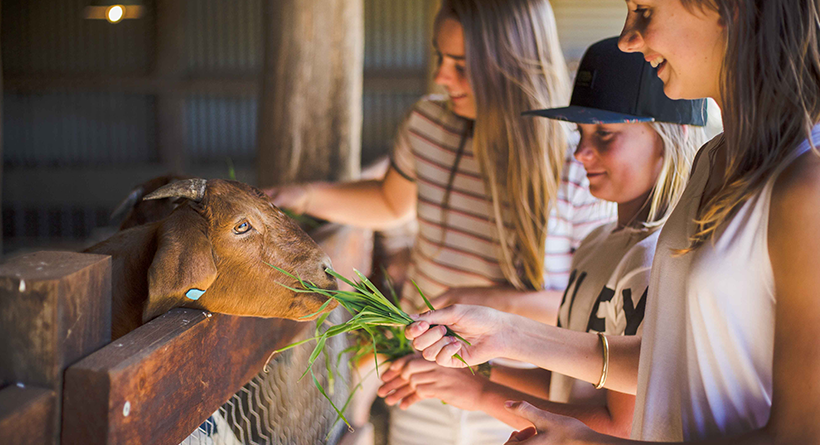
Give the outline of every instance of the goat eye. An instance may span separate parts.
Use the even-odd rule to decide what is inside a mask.
[[[251,226],[248,221],[244,221],[234,227],[233,231],[237,234],[242,234],[248,232],[251,228]]]

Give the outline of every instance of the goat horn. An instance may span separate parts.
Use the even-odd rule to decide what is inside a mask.
[[[161,187],[144,197],[143,200],[151,200],[155,199],[183,197],[194,201],[199,202],[203,199],[206,188],[206,179],[193,179],[179,180]]]
[[[134,207],[141,197],[144,192],[142,187],[140,186],[130,192],[127,198],[122,201],[112,213],[110,216],[110,220],[113,221],[122,217],[134,208]]]

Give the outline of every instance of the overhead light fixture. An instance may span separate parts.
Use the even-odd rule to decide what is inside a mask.
[[[138,19],[142,17],[144,12],[144,6],[138,2],[134,1],[117,4],[113,4],[103,1],[86,7],[84,11],[85,19],[106,20],[110,23],[115,24],[127,19]]]

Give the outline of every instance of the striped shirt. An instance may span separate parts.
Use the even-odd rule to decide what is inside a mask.
[[[499,263],[500,246],[493,216],[492,201],[485,189],[479,164],[472,150],[471,122],[450,112],[443,101],[428,96],[416,103],[401,126],[396,139],[391,164],[400,174],[417,183],[418,193],[417,210],[418,232],[407,277],[416,282],[427,296],[434,297],[453,287],[475,286],[480,287],[501,285],[507,283]],[[573,251],[593,228],[614,219],[614,208],[589,195],[587,178],[583,166],[573,158],[574,144],[569,144],[556,203],[550,212],[546,242],[545,275],[546,288],[563,290],[568,281]],[[462,152],[452,185],[447,213],[443,211],[444,198],[451,172],[460,148]],[[402,294],[417,306],[422,302],[408,280]]]

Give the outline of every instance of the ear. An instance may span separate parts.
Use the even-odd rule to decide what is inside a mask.
[[[198,298],[209,289],[216,278],[217,271],[213,256],[212,246],[207,236],[207,225],[205,219],[190,206],[184,205],[175,211],[158,226],[157,233],[157,249],[148,272],[149,299],[143,313],[143,323],[171,309]]]

